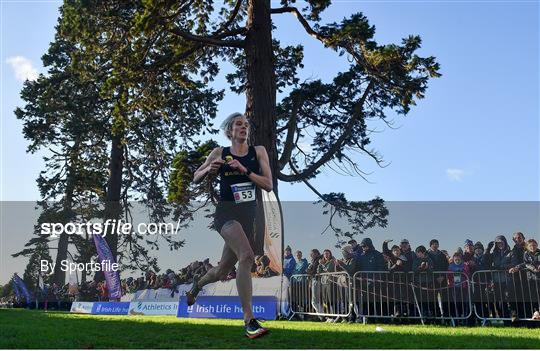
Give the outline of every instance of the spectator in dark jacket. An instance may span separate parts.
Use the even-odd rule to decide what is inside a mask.
[[[513,267],[517,267],[523,263],[524,255],[527,250],[527,246],[525,240],[524,234],[520,232],[517,232],[513,234],[513,238],[512,238],[515,244],[511,251],[511,264]]]
[[[283,274],[288,278],[290,278],[294,272],[295,266],[296,268],[296,263],[292,254],[291,246],[287,246],[285,249],[284,259],[283,268]]]
[[[360,245],[362,247],[363,253],[360,257],[360,266],[362,271],[385,271],[385,263],[383,255],[378,251],[374,247],[371,238],[364,238]]]
[[[475,243],[474,248],[474,254],[473,258],[475,263],[474,268],[475,271],[483,270],[487,270],[488,268],[484,253],[484,247],[482,243],[478,241],[478,242]]]
[[[342,251],[343,259],[341,260],[336,260],[336,270],[345,271],[352,277],[356,272],[360,271],[360,262],[355,256],[353,250],[351,246],[345,246]]]
[[[363,252],[361,247],[357,242],[357,241],[353,239],[348,242],[348,243],[352,248],[353,255],[358,259],[359,259],[362,253]]]
[[[321,259],[321,255],[318,249],[312,249],[310,253],[310,258],[311,260],[307,268],[306,273],[310,275],[314,275],[317,274],[318,270],[319,260]]]
[[[464,243],[463,253],[463,257],[462,258],[464,262],[469,262],[469,264],[474,264],[474,244],[472,240],[468,239],[466,239]]]
[[[431,273],[433,272],[433,263],[427,254],[427,250],[424,246],[420,246],[415,249],[416,256],[413,262],[413,270],[415,274],[414,280],[420,284],[425,287],[432,281],[433,277]]]
[[[404,262],[404,272],[408,272],[412,271],[412,268],[414,260],[416,256],[414,252],[412,250],[410,246],[408,239],[402,239],[400,243],[401,254],[407,258],[407,261]]]
[[[413,271],[416,273],[423,273],[432,272],[433,270],[433,264],[432,260],[428,256],[426,248],[424,246],[420,246],[415,249],[416,256],[413,262]]]
[[[499,234],[494,241],[489,243],[485,254],[489,259],[489,269],[496,270],[508,270],[511,266],[511,256],[509,247],[507,241],[505,237]],[[493,252],[490,251],[493,247]]]
[[[388,247],[388,243],[393,241],[390,239],[388,239],[383,242],[383,254],[385,259],[387,263],[387,270],[390,272],[403,272],[405,269],[405,263],[407,259],[401,252],[400,247],[394,244],[390,250]]]
[[[506,274],[511,267],[511,256],[510,249],[504,236],[500,235],[496,237],[495,241],[489,243],[486,252],[485,256],[489,263],[489,269],[499,271],[507,271],[505,272],[493,273],[492,275],[493,281],[496,285],[499,294],[505,294],[506,284],[507,279]],[[491,252],[491,249],[494,245],[493,252]]]
[[[430,248],[427,254],[433,263],[433,271],[448,271],[448,260],[445,254],[439,250],[439,243],[437,239],[432,239],[430,242]]]

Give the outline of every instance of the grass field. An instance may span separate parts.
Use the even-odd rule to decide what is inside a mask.
[[[116,348],[120,349],[129,348],[147,349],[162,348],[186,348],[190,349],[211,348],[250,348],[273,349],[291,348],[300,349],[393,348],[422,348],[426,349],[445,348],[478,349],[494,348],[516,349],[534,349],[540,347],[540,329],[497,327],[452,327],[405,325],[398,326],[380,325],[385,331],[375,332],[376,325],[346,324],[334,324],[307,322],[269,321],[263,324],[271,329],[271,334],[260,339],[250,340],[243,337],[242,321],[199,319],[180,319],[173,316],[146,316],[142,317],[79,315],[56,312],[17,310],[0,310],[0,348],[56,348]]]

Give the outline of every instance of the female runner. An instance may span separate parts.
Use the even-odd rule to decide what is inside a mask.
[[[216,229],[224,239],[225,243],[219,265],[211,269],[200,279],[194,279],[193,286],[187,294],[187,300],[188,306],[194,304],[197,295],[203,286],[225,278],[238,261],[238,267],[236,277],[236,283],[243,310],[247,338],[256,338],[265,334],[269,331],[260,325],[253,315],[252,308],[252,290],[251,269],[254,262],[254,254],[248,238],[253,238],[256,212],[256,187],[269,191],[273,190],[272,179],[267,152],[264,146],[252,146],[248,144],[250,125],[244,114],[234,113],[223,122],[222,127],[227,137],[231,142],[231,147],[216,147],[210,154],[204,164],[199,167],[194,175],[194,182],[199,183],[208,175],[212,176],[218,174],[220,178],[219,187],[219,199],[214,218],[214,224]]]

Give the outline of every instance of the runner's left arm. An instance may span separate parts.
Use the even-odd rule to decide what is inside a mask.
[[[261,174],[260,175],[252,173],[248,176],[256,185],[268,192],[272,191],[273,187],[272,175],[269,163],[269,158],[266,150],[264,146],[256,146],[256,151],[260,166],[261,170]]]

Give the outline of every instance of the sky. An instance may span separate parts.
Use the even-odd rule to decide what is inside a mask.
[[[323,22],[337,22],[355,12],[363,12],[376,27],[376,40],[380,43],[397,43],[410,34],[419,34],[424,42],[419,54],[435,56],[441,65],[442,77],[430,81],[425,99],[419,101],[407,116],[390,115],[394,120],[396,129],[385,128],[370,139],[389,166],[381,168],[367,158],[359,158],[362,169],[370,173],[367,182],[358,177],[345,177],[326,170],[312,183],[322,192],[344,192],[350,200],[366,200],[378,196],[388,201],[539,201],[540,149],[539,138],[539,3],[535,1],[334,1],[332,6],[322,14]],[[54,36],[60,1],[0,1],[1,16],[0,70],[1,82],[0,201],[36,201],[39,197],[35,180],[43,166],[40,153],[26,154],[27,141],[22,137],[21,123],[15,118],[13,110],[22,104],[19,95],[24,79],[33,79],[44,70],[40,59]],[[275,35],[284,45],[303,43],[305,56],[300,78],[329,80],[348,66],[346,59],[323,47],[321,43],[307,35],[291,14],[274,15]],[[302,184],[291,185],[281,183],[280,198],[285,201],[312,201],[317,197]],[[228,91],[226,98],[220,103],[217,122],[246,103],[244,98]],[[24,233],[16,238],[3,231],[2,242],[27,242]],[[214,84],[225,88],[226,65]],[[460,239],[448,244],[456,247]],[[4,244],[2,260],[7,258]],[[222,136],[217,141],[226,142]],[[280,6],[276,0],[272,6]]]

